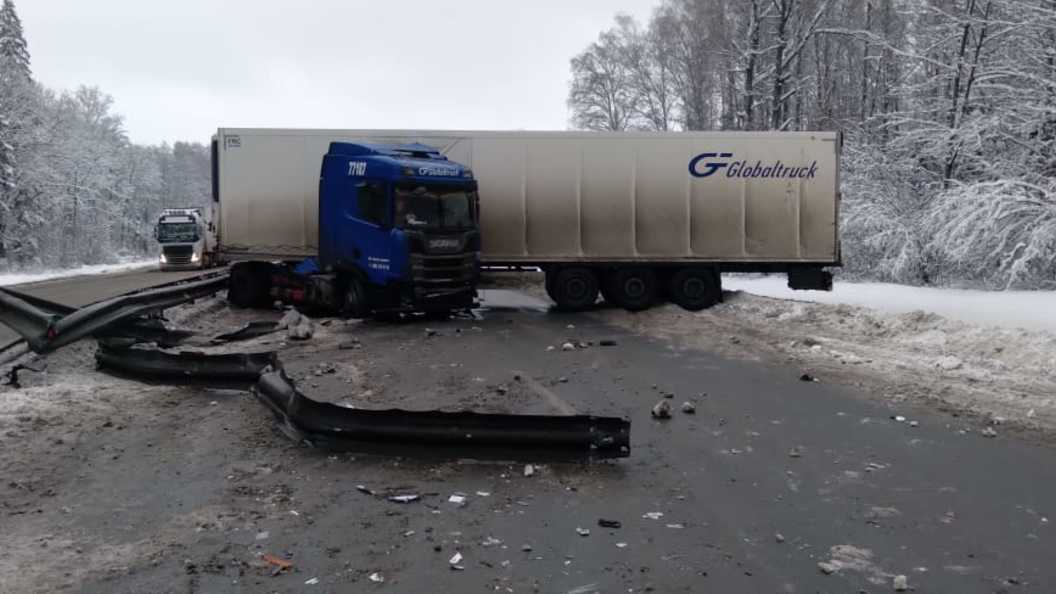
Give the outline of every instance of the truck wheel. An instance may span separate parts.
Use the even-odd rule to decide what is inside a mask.
[[[606,281],[609,285],[607,291],[611,294],[618,305],[630,311],[639,311],[649,308],[656,300],[658,290],[656,274],[650,268],[638,267],[629,267],[625,268],[617,268],[610,273]]]
[[[251,263],[244,263],[234,265],[229,276],[228,301],[237,307],[248,308],[260,305],[266,300],[267,286],[267,276]]]
[[[366,290],[361,280],[354,277],[349,279],[348,278],[343,305],[343,313],[348,316],[355,319],[362,319],[368,316],[369,310],[367,301]]]
[[[713,306],[721,300],[721,288],[717,280],[717,273],[707,268],[684,268],[677,271],[671,278],[669,285],[669,292],[671,300],[676,304],[689,311],[698,311]]]
[[[599,290],[599,283],[596,274],[588,268],[580,267],[559,268],[554,277],[552,284],[552,293],[559,308],[572,311],[587,309],[597,301]]]

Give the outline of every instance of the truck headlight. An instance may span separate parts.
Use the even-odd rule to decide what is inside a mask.
[[[165,255],[163,254],[161,254],[159,258],[160,263],[167,263],[167,260]]]
[[[191,258],[191,262],[194,263],[199,261],[199,255],[196,253],[192,253]]]

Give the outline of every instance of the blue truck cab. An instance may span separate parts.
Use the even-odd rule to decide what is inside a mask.
[[[318,273],[334,279],[344,308],[353,316],[387,312],[446,311],[470,307],[474,302],[479,271],[480,234],[478,224],[477,183],[470,169],[448,159],[436,149],[422,144],[392,145],[332,142],[322,163],[319,187],[319,246]]]

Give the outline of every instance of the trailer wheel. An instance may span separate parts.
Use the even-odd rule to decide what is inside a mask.
[[[228,301],[237,307],[249,308],[261,305],[266,301],[268,280],[266,273],[251,263],[240,263],[233,266],[230,274],[228,288]]]
[[[677,271],[671,278],[669,285],[669,292],[671,300],[676,304],[689,311],[698,311],[713,306],[721,300],[721,287],[718,281],[718,274],[707,268],[684,268]]]
[[[588,268],[581,267],[558,268],[553,277],[551,294],[559,308],[573,311],[587,309],[597,301],[599,290],[599,283],[596,274]]]
[[[653,270],[643,267],[615,268],[608,276],[606,280],[608,286],[607,290],[612,296],[617,304],[630,311],[639,311],[649,308],[656,301],[658,290],[658,284],[656,275]]]

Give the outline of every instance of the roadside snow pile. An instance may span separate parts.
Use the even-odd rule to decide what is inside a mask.
[[[835,282],[832,292],[816,291],[793,291],[788,288],[785,276],[750,277],[723,275],[723,284],[725,289],[742,291],[761,296],[818,303],[859,305],[893,313],[909,313],[915,311],[925,311],[970,323],[1056,332],[1056,291],[993,291],[928,288],[886,283],[869,283]]]
[[[631,316],[621,311],[602,312],[608,321],[691,346],[734,356],[796,363],[825,382],[861,384],[891,400],[941,401],[957,409],[1056,428],[1056,333],[974,325],[919,311],[891,314],[849,305],[833,305],[787,301],[734,292],[726,294],[726,302],[708,310],[692,314],[670,304]]]
[[[58,278],[88,275],[109,274],[146,268],[157,265],[157,259],[139,260],[122,262],[114,264],[90,265],[61,270],[54,270],[26,273],[0,273],[0,286],[5,286],[32,283]]]

